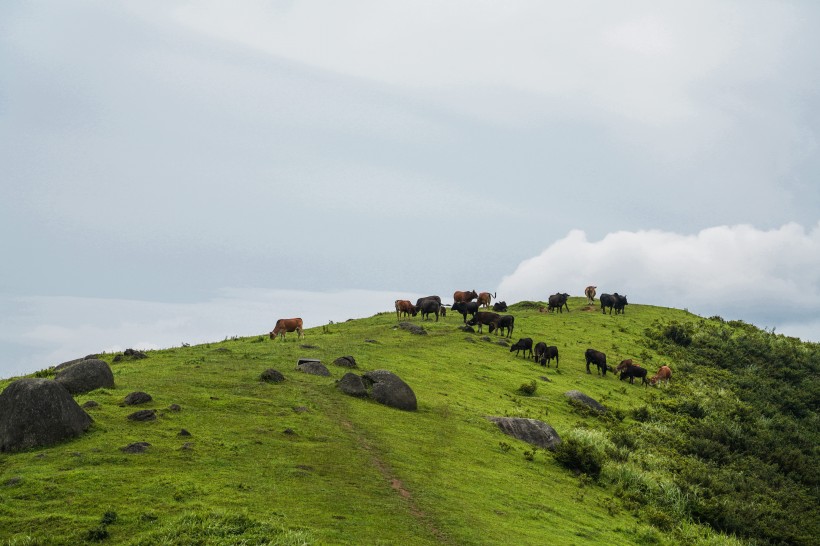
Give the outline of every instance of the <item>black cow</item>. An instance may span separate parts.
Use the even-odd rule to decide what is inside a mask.
[[[416,305],[417,308],[421,308],[423,301],[428,300],[432,300],[436,301],[440,306],[441,304],[441,299],[439,296],[433,295],[434,296],[429,296],[420,298],[417,300]]]
[[[620,297],[617,293],[611,294],[602,294],[600,297],[601,308],[603,314],[606,314],[606,308],[610,308],[610,315],[612,314],[612,310],[618,301]]]
[[[598,374],[601,375],[606,376],[607,367],[606,362],[606,355],[603,353],[590,348],[585,351],[586,365],[586,370],[588,374],[591,373],[590,368],[590,362],[596,365],[598,369]]]
[[[493,306],[493,311],[498,312],[507,312],[507,305],[505,301],[500,301],[502,302],[496,302]]]
[[[628,377],[630,381],[630,384],[634,384],[634,378],[640,377],[643,385],[647,385],[650,383],[647,379],[647,369],[637,366],[631,366],[622,371],[620,375],[620,380],[623,380]]]
[[[527,353],[529,353],[529,358],[533,357],[532,347],[533,343],[531,338],[522,338],[510,347],[510,352],[516,351],[516,357],[521,350],[525,358],[527,358]]]
[[[452,305],[451,309],[460,313],[463,315],[464,320],[465,324],[467,322],[466,315],[471,314],[474,318],[479,309],[479,302],[457,302]]]
[[[538,363],[540,362],[542,366],[546,366],[546,355],[545,357],[547,347],[546,343],[542,342],[538,342],[535,346],[534,351],[534,361]]]
[[[625,310],[625,306],[628,304],[627,299],[625,295],[618,295],[616,292],[615,296],[616,300],[613,306],[615,310],[616,314],[623,314]]]
[[[467,324],[471,326],[479,325],[479,333],[482,333],[482,328],[485,324],[490,326],[490,331],[496,327],[501,316],[496,313],[490,312],[478,311],[471,320],[467,321]]]
[[[423,321],[424,320],[428,319],[430,314],[435,314],[436,318],[436,321],[438,321],[441,307],[440,303],[433,299],[422,300],[419,310],[422,316]]]
[[[569,311],[567,300],[570,294],[564,293],[557,293],[548,297],[548,311],[552,311],[557,307],[562,314],[563,311],[563,307],[566,306],[568,313]]]
[[[503,335],[502,330],[507,329],[506,337],[510,338],[514,328],[514,316],[510,315],[505,315],[500,317],[496,323],[490,324],[490,332],[492,333],[494,329],[498,329],[499,333]]]
[[[547,346],[541,361],[541,366],[549,366],[550,361],[554,358],[556,361],[556,370],[559,364],[559,359],[558,348],[555,346]]]

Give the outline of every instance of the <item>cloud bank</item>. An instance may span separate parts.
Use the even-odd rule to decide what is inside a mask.
[[[549,294],[561,291],[580,296],[587,285],[597,285],[599,294],[616,292],[628,295],[630,302],[684,308],[703,316],[719,315],[728,319],[739,319],[809,340],[820,341],[820,222],[808,231],[796,223],[789,223],[772,230],[760,230],[748,225],[721,226],[704,229],[692,236],[657,230],[613,232],[599,241],[589,241],[584,231],[574,230],[547,248],[539,255],[521,262],[513,273],[503,278],[497,291],[508,301],[529,300],[545,300]]]

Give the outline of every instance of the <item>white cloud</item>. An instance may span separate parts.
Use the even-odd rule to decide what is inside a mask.
[[[809,231],[792,222],[777,229],[763,231],[748,225],[722,226],[705,229],[694,235],[685,235],[657,230],[613,233],[596,242],[588,241],[584,231],[574,230],[538,255],[521,263],[512,274],[504,277],[497,290],[508,301],[527,299],[545,300],[548,295],[559,291],[582,295],[585,285],[597,285],[599,294],[617,292],[627,295],[631,302],[683,308],[705,316],[718,315],[731,319],[740,319],[784,332],[796,332],[807,339],[820,340],[820,333],[805,327],[820,320],[820,222]]]

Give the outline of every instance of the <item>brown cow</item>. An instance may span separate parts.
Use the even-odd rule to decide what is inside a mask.
[[[300,318],[292,318],[288,319],[278,319],[274,328],[270,333],[270,339],[273,339],[280,335],[284,341],[285,338],[285,333],[296,331],[299,338],[304,337],[303,330],[303,320]]]
[[[594,300],[596,293],[596,286],[587,286],[584,292],[586,296],[588,299],[588,304],[592,305],[593,303],[594,305]]]
[[[417,308],[413,305],[411,301],[407,300],[395,300],[395,307],[397,315],[397,320],[400,320],[400,316],[405,316],[409,315],[416,316],[417,312]]]
[[[671,379],[672,373],[671,369],[668,366],[664,365],[659,368],[658,372],[649,380],[649,381],[652,386],[659,382],[663,382],[664,384],[668,384],[669,380]]]
[[[627,359],[620,362],[616,367],[612,373],[619,373],[624,371],[634,366],[639,367],[641,366],[638,364],[634,364],[632,359]]]
[[[491,300],[496,297],[496,293],[491,294],[488,292],[482,292],[477,295],[477,300],[480,306],[484,306],[486,308],[490,307]]]
[[[455,291],[453,296],[454,300],[454,303],[464,302],[465,303],[469,302],[478,297],[478,294],[473,290],[469,291]]]

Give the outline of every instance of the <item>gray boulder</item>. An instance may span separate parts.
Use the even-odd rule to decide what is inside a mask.
[[[90,427],[92,420],[77,403],[63,385],[52,380],[37,378],[25,378],[12,382],[0,395],[0,452],[11,452],[52,445],[73,437],[79,436]]]
[[[323,376],[329,376],[331,375],[329,371],[319,360],[307,359],[299,359],[296,368],[297,370],[307,374]]]
[[[63,369],[56,374],[55,381],[63,385],[71,394],[77,394],[89,392],[101,388],[111,388],[115,387],[113,374],[110,368],[106,362],[98,359],[88,359],[76,363]]]
[[[367,397],[368,393],[364,383],[361,377],[353,373],[347,372],[341,379],[337,381],[337,387],[344,393],[352,396],[361,397]]]
[[[260,376],[260,380],[266,382],[275,383],[279,383],[285,380],[284,375],[280,372],[274,369],[266,369]]]
[[[544,449],[553,450],[562,441],[556,431],[548,424],[534,419],[502,417],[488,417],[489,420],[496,423],[503,433]]]
[[[151,396],[144,392],[138,391],[127,394],[124,400],[124,405],[137,405],[149,402],[153,400]]]
[[[419,335],[427,335],[427,331],[421,326],[412,323],[406,322],[399,322],[398,327],[404,330],[408,331],[412,334]]]
[[[576,390],[565,392],[565,396],[572,401],[575,401],[600,413],[606,413],[607,408],[592,398]]]
[[[369,387],[371,397],[378,402],[388,406],[407,411],[415,411],[417,408],[417,399],[412,389],[398,376],[386,370],[377,370],[365,373],[362,377],[365,387]]]
[[[79,358],[64,362],[55,366],[54,369],[55,371],[59,371],[66,368],[85,360],[96,359],[98,358],[98,355],[88,355],[84,357]]]
[[[356,368],[358,367],[354,357],[352,356],[343,356],[334,360],[334,364],[340,366],[348,368]]]

